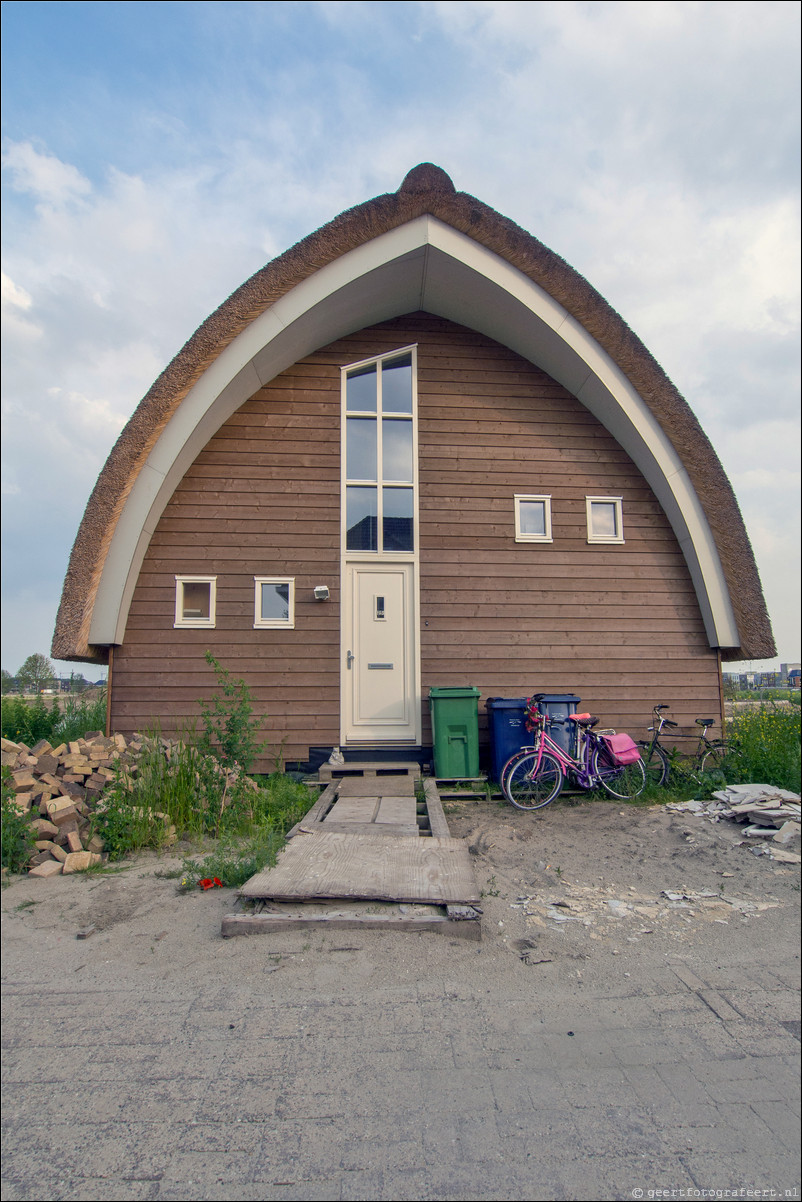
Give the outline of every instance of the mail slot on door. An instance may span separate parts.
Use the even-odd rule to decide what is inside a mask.
[[[392,670],[394,667],[394,663],[368,663],[368,670]]]

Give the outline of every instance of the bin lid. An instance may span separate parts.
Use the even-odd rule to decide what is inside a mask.
[[[430,698],[435,699],[445,698],[480,697],[480,689],[475,686],[441,687],[435,686],[431,686],[429,692]]]
[[[485,706],[489,709],[520,708],[525,707],[528,699],[524,697],[518,698],[488,698]]]
[[[556,703],[562,702],[569,703],[573,702],[578,704],[581,700],[579,696],[572,694],[538,694],[542,702],[547,703],[555,702]]]

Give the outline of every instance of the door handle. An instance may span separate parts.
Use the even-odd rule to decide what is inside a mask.
[[[355,657],[350,650],[347,653],[347,668],[350,670]]]

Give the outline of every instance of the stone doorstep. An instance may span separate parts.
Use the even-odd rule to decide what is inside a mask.
[[[322,764],[318,771],[319,781],[324,782],[329,782],[351,776],[382,777],[391,777],[395,775],[412,775],[416,777],[421,776],[421,767],[417,761],[382,762],[354,761],[341,764]]]

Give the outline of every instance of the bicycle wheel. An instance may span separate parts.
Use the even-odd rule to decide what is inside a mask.
[[[669,777],[670,767],[668,757],[660,745],[640,741],[638,745],[643,763],[647,785],[651,787],[662,787],[666,785]]]
[[[506,781],[510,773],[516,764],[523,758],[533,753],[534,748],[530,745],[529,747],[519,749],[510,757],[504,765],[500,774],[499,785],[506,798]]]
[[[706,776],[715,776],[721,778],[727,783],[737,778],[741,770],[742,764],[742,758],[738,750],[725,742],[721,741],[713,744],[701,760],[700,771]]]
[[[615,764],[604,750],[597,747],[593,754],[592,771],[605,790],[615,797],[622,799],[631,799],[641,794],[646,784],[646,777],[644,765],[641,759],[623,766]]]
[[[541,758],[539,768],[537,753],[531,753],[520,758],[513,766],[506,779],[505,795],[512,805],[521,810],[535,810],[547,805],[559,795],[563,784],[563,773],[559,761],[549,753],[544,753]]]

